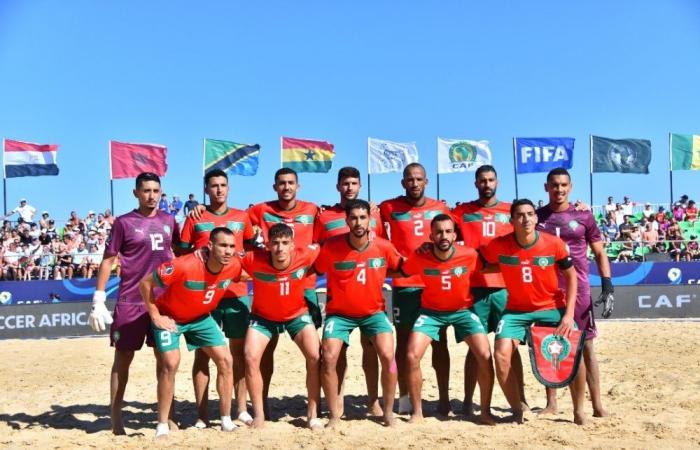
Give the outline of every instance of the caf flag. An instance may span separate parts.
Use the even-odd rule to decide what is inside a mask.
[[[603,137],[591,136],[592,166],[592,172],[613,172],[624,173],[649,174],[648,168],[651,158],[651,141],[643,139],[612,139]]]
[[[555,327],[533,325],[529,330],[527,336],[532,370],[537,380],[546,387],[559,388],[568,386],[573,380],[577,374],[583,352],[583,347],[585,343],[585,331],[572,330],[568,337],[554,335]]]

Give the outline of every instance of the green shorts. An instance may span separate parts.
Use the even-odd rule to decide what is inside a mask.
[[[292,339],[306,326],[313,326],[313,321],[311,316],[308,312],[303,314],[289,321],[281,322],[270,321],[261,317],[252,315],[249,324],[249,328],[257,330],[271,339],[273,336],[287,331]]]
[[[322,317],[322,313],[319,305],[317,293],[315,289],[304,289],[304,297],[306,301],[310,316],[312,317],[313,323],[316,328],[321,328],[323,319]]]
[[[495,332],[496,329],[505,309],[507,298],[507,290],[503,288],[476,287],[471,289],[472,294],[474,298],[474,304],[472,307],[473,312],[478,316],[482,324],[488,333]]]
[[[191,351],[203,347],[207,347],[226,346],[226,340],[224,335],[218,325],[210,315],[207,315],[188,323],[177,324],[177,332],[172,332],[152,326],[154,334],[156,347],[161,353],[179,349],[180,340],[180,336],[184,335],[188,350]]]
[[[341,340],[347,345],[349,345],[349,338],[352,331],[356,328],[360,328],[361,333],[366,336],[371,337],[381,333],[393,333],[392,325],[385,312],[379,312],[371,315],[359,318],[355,318],[339,315],[330,315],[326,317],[323,333],[323,339],[329,339],[329,338]]]
[[[454,329],[455,339],[458,343],[463,342],[466,337],[475,334],[487,334],[478,316],[469,308],[451,312],[446,312],[423,309],[421,308],[418,316],[413,326],[412,331],[426,335],[435,341],[439,341],[439,329],[452,325]]]
[[[565,309],[556,309],[551,309],[529,312],[510,311],[506,310],[498,324],[496,331],[496,339],[514,339],[524,343],[528,329],[535,323],[544,325],[557,326],[564,314]]]
[[[396,327],[412,329],[414,323],[418,317],[420,308],[420,302],[423,289],[416,287],[395,287],[392,291],[392,303],[393,321]]]
[[[251,296],[244,296],[242,297],[223,298],[217,307],[211,314],[212,318],[220,325],[224,332],[226,337],[232,339],[244,339],[250,319]]]

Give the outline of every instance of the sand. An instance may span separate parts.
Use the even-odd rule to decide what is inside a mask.
[[[204,430],[193,429],[195,417],[190,376],[192,354],[184,352],[176,389],[177,413],[182,429],[170,436],[168,442],[157,446],[204,448],[449,448],[667,448],[700,448],[700,356],[692,343],[700,339],[700,323],[694,322],[607,322],[600,325],[601,333],[597,345],[602,371],[603,400],[612,416],[602,419],[592,418],[588,402],[589,423],[581,428],[573,424],[570,398],[566,390],[559,390],[560,414],[543,418],[531,414],[524,425],[501,423],[494,427],[480,426],[459,416],[439,417],[434,415],[437,388],[427,353],[424,363],[424,410],[429,417],[420,425],[408,425],[406,416],[400,416],[396,427],[387,430],[375,420],[364,418],[365,385],[360,366],[359,341],[355,332],[349,353],[350,364],[346,388],[346,412],[350,417],[337,429],[315,433],[303,428],[305,407],[303,361],[299,352],[287,336],[281,338],[276,357],[277,367],[271,390],[274,420],[262,431],[242,428],[233,433],[222,433],[217,427]],[[50,340],[0,341],[2,396],[0,400],[0,445],[4,448],[145,448],[154,444],[155,398],[154,360],[151,351],[139,352],[134,361],[126,397],[125,419],[128,435],[116,437],[110,433],[108,411],[108,380],[112,357],[107,337]],[[452,359],[451,394],[453,410],[459,411],[462,405],[463,362],[467,347],[450,342]],[[532,375],[528,364],[526,368],[526,392],[532,408],[544,407],[544,391]],[[503,418],[508,416],[507,403],[497,386],[494,390],[494,414]],[[217,417],[217,402],[210,402],[211,417]],[[213,389],[210,398],[217,399]]]

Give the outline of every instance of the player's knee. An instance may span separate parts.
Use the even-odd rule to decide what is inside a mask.
[[[179,359],[173,358],[164,358],[160,365],[160,369],[164,375],[173,375],[177,372],[179,365]]]
[[[255,353],[247,349],[244,352],[244,358],[245,364],[247,368],[254,368],[259,370],[261,361],[261,355]]]
[[[305,356],[306,361],[307,365],[315,366],[316,365],[320,365],[321,361],[321,358],[320,351],[314,351],[316,352],[311,351],[313,352],[308,352]]]
[[[409,369],[410,370],[418,368],[420,366],[420,362],[421,358],[420,357],[416,351],[410,348],[409,348],[406,354],[406,363]]]

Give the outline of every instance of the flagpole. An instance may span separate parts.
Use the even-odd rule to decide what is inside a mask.
[[[7,214],[7,199],[6,178],[6,165],[5,156],[6,142],[6,138],[3,138],[3,216]]]
[[[437,178],[437,200],[440,200],[440,176],[439,171],[436,176]]]
[[[110,204],[111,210],[113,217],[116,217],[116,213],[114,209],[114,204],[113,181],[113,170],[112,166],[111,145],[111,141],[108,141],[109,166],[110,176]]]
[[[205,165],[206,145],[206,138],[204,138],[203,141],[203,175],[205,175]],[[203,191],[202,204],[206,206],[206,185],[205,187],[203,183]]]
[[[371,201],[371,183],[370,164],[369,143],[369,138],[368,136],[367,147],[367,169],[368,189],[368,199],[367,197],[368,202]]]
[[[515,198],[518,199],[518,179],[517,174],[518,176],[517,167],[517,150],[516,139],[514,136],[513,141],[513,154],[514,168],[515,190]]]
[[[283,166],[283,136],[280,136],[280,168],[284,167]],[[275,181],[276,183],[276,180]]]
[[[593,163],[592,140],[592,135],[589,134],[589,174],[590,196],[590,205],[593,209],[593,196],[594,198],[593,191]]]
[[[670,188],[670,196],[669,211],[670,211],[674,201],[673,190],[673,179],[672,172],[673,174],[672,155],[672,133],[669,132],[669,166]]]

